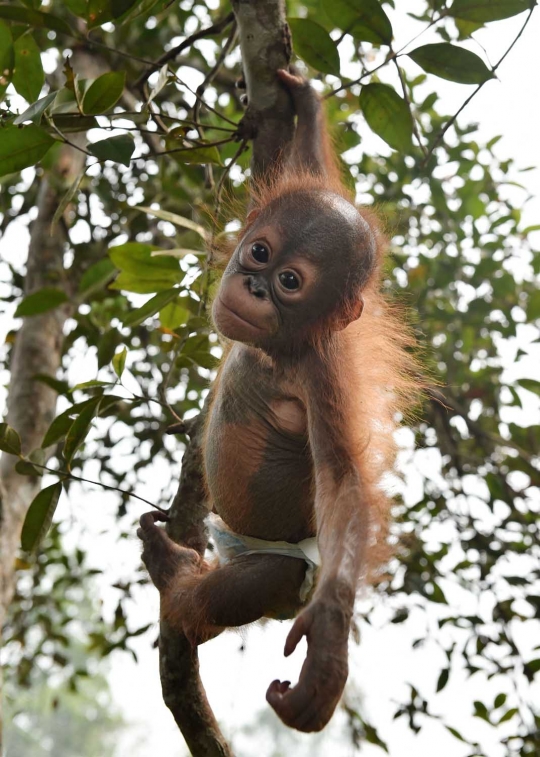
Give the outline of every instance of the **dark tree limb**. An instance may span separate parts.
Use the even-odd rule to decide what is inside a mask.
[[[160,676],[164,700],[182,733],[191,752],[196,757],[232,757],[232,753],[220,731],[207,699],[200,677],[197,649],[192,647],[184,636],[171,628],[167,623],[162,621],[160,625]],[[201,447],[204,419],[204,410],[195,420],[185,422],[184,429],[190,438],[183,457],[180,484],[169,513],[170,520],[167,526],[168,533],[175,541],[186,544],[204,554],[208,540],[204,519],[208,513],[202,471]]]
[[[240,139],[253,139],[252,171],[257,176],[265,175],[287,150],[294,134],[294,114],[291,99],[276,77],[276,70],[288,66],[291,52],[289,29],[286,22],[284,0],[234,0],[233,6],[238,24],[249,106],[241,125]],[[162,621],[160,628],[160,672],[163,696],[194,757],[232,757],[232,752],[220,731],[207,699],[200,677],[197,650],[192,648],[185,638]],[[183,459],[179,488],[171,507],[167,531],[172,539],[204,553],[208,540],[204,519],[208,513],[202,470],[201,448],[205,409],[197,418],[171,428],[171,433],[185,431],[190,438]]]
[[[289,28],[286,22],[284,1],[279,0],[233,0],[233,6],[238,23],[248,101],[247,111],[240,125],[239,134],[241,138],[253,139],[252,171],[254,175],[265,175],[275,162],[287,152],[294,134],[294,111],[290,96],[278,79],[276,73],[278,69],[288,67],[291,54],[291,40]]]
[[[229,13],[226,17],[209,27],[202,29],[185,39],[182,43],[163,54],[158,60],[151,64],[147,70],[139,77],[135,84],[135,88],[141,88],[152,74],[167,63],[175,59],[185,50],[192,46],[197,41],[212,36],[218,35],[233,21],[234,13]]]

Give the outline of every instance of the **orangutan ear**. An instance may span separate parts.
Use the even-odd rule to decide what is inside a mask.
[[[361,316],[364,309],[364,300],[362,295],[358,295],[356,302],[349,306],[346,313],[338,319],[336,326],[336,330],[343,330],[351,323],[359,319]]]
[[[246,225],[248,226],[252,224],[260,214],[260,210],[258,209],[253,209],[248,212],[246,219]]]

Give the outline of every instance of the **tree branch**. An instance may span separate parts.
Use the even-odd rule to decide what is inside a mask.
[[[412,122],[414,136],[415,136],[418,144],[424,156],[427,154],[427,149],[423,143],[421,137],[417,122],[414,114],[411,101],[408,93],[405,79],[396,57],[393,57],[393,62],[395,65],[401,85],[404,98],[410,113]]]
[[[233,0],[233,6],[239,26],[240,40],[248,100],[248,108],[240,124],[239,133],[241,138],[253,139],[252,174],[262,176],[288,151],[294,134],[294,112],[291,98],[278,79],[276,72],[281,68],[288,68],[291,55],[291,40],[289,28],[286,22],[284,2],[280,0]]]
[[[294,117],[292,101],[276,76],[276,70],[288,66],[290,55],[290,38],[285,18],[284,0],[234,0],[233,5],[237,19],[249,102],[248,112],[241,125],[241,141],[253,138],[252,172],[261,176],[287,150],[294,133]],[[232,753],[219,729],[206,697],[200,677],[197,650],[192,648],[184,637],[162,621],[160,628],[160,673],[164,699],[185,738],[193,757],[232,757]],[[195,421],[191,420],[185,424],[190,440],[183,457],[180,484],[169,514],[170,520],[166,527],[168,533],[175,542],[189,545],[203,555],[208,539],[204,521],[208,513],[202,469],[202,438],[205,413],[210,401],[207,397],[204,409]]]
[[[192,46],[195,42],[206,37],[220,34],[234,19],[234,13],[231,12],[225,17],[211,26],[200,30],[187,38],[180,44],[165,53],[148,67],[149,68],[139,77],[134,86],[136,89],[140,89],[146,82],[153,72],[158,70],[169,61],[173,60],[185,50]]]
[[[485,81],[481,82],[471,94],[464,102],[458,110],[446,123],[439,133],[433,144],[429,149],[422,164],[423,168],[435,150],[440,144],[449,128],[453,125],[459,116],[475,96],[490,79],[486,79]],[[494,74],[509,54],[526,29],[534,10],[534,6],[532,6],[526,19],[520,30],[508,48],[492,69],[492,73]]]

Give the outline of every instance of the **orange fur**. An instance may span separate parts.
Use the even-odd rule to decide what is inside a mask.
[[[315,332],[310,339],[319,354],[335,371],[342,403],[349,407],[350,439],[355,464],[360,472],[370,504],[370,543],[366,562],[369,580],[376,580],[378,570],[391,554],[388,537],[392,500],[380,486],[383,475],[393,469],[396,452],[393,432],[398,428],[401,419],[410,417],[420,398],[423,387],[420,365],[415,356],[416,343],[408,322],[407,310],[388,299],[381,291],[382,272],[388,243],[381,231],[376,213],[370,208],[360,208],[359,212],[370,227],[376,242],[376,263],[362,294],[364,305],[363,315],[329,341],[326,334]],[[250,186],[251,208],[258,213],[275,200],[299,191],[333,191],[352,203],[351,193],[342,185],[336,168],[329,176],[318,176],[308,171],[276,172],[266,181]],[[230,235],[221,248],[222,257],[228,260],[252,224],[248,221],[236,234]],[[321,397],[322,402],[331,404],[332,397]]]

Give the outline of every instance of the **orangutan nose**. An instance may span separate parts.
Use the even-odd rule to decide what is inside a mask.
[[[253,275],[249,275],[245,277],[245,285],[250,293],[256,297],[260,299],[266,299],[268,295],[268,286],[266,282],[258,276]]]

